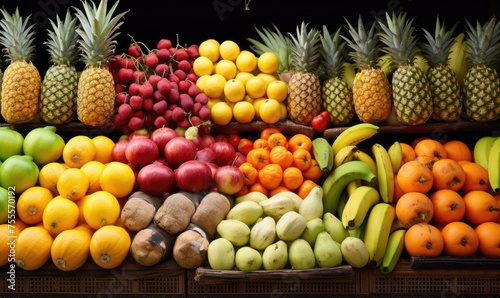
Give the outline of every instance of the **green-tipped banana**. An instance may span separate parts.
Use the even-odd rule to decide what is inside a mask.
[[[488,160],[488,174],[491,187],[494,192],[500,193],[500,137],[493,142],[490,150]]]
[[[355,152],[358,150],[357,146],[353,145],[349,145],[340,149],[338,153],[334,155],[333,167],[336,168],[342,164],[349,161],[353,160]]]
[[[332,147],[335,156],[339,152],[341,148],[350,145],[356,145],[367,139],[373,137],[379,130],[379,126],[369,123],[359,123],[349,127],[340,133],[334,141]]]
[[[312,140],[313,156],[322,170],[327,173],[333,169],[334,165],[334,156],[332,147],[330,143],[325,138],[321,137],[317,137]]]
[[[385,253],[381,263],[380,268],[381,272],[385,273],[389,273],[393,271],[399,260],[404,250],[404,241],[406,230],[404,229],[400,229],[394,231],[390,233]]]
[[[462,32],[456,36],[455,40],[453,44],[450,49],[450,52],[448,56],[448,66],[455,72],[460,85],[463,85],[464,78],[467,71],[467,55],[465,41],[464,43],[465,34]]]
[[[392,165],[394,175],[395,174],[399,171],[399,169],[402,164],[402,156],[403,158],[401,144],[397,141],[396,141],[389,147],[388,151],[387,149]]]
[[[352,194],[347,201],[343,211],[341,220],[343,224],[346,229],[354,229],[358,228],[362,224],[366,217],[371,207],[378,203],[380,200],[380,196],[378,191],[376,188],[369,186],[359,186]]]
[[[358,179],[368,182],[368,185],[373,185],[376,183],[377,179],[367,164],[360,161],[354,160],[343,164],[337,168],[334,169],[326,178],[323,184],[323,204],[324,212],[330,212],[337,215],[337,210],[341,193],[349,182]]]
[[[376,143],[372,145],[372,153],[375,159],[377,167],[377,173],[378,183],[381,200],[387,203],[392,203],[394,195],[394,186],[395,188],[394,179],[394,174],[393,169],[392,162],[389,155],[387,150],[381,145]]]
[[[392,224],[395,218],[395,209],[393,205],[383,202],[379,202],[372,207],[368,215],[363,241],[364,241],[368,249],[370,257],[370,264],[374,267],[378,267],[382,262],[386,249]]]
[[[480,165],[486,169],[487,171],[488,169],[488,162],[489,154],[493,144],[497,138],[498,137],[488,136],[484,136],[479,139],[476,142],[474,146],[473,152],[474,162]]]
[[[377,166],[375,161],[371,155],[366,152],[362,150],[357,150],[354,154],[354,160],[358,160],[363,162],[367,164],[370,168],[372,172],[376,175],[377,175]]]

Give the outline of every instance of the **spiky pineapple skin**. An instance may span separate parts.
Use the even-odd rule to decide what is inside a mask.
[[[439,65],[434,67],[430,67],[427,73],[427,77],[430,85],[432,97],[433,107],[432,119],[439,121],[454,121],[459,119],[462,109],[463,97],[459,82],[455,73],[449,66]]]
[[[352,90],[346,81],[340,77],[332,77],[322,82],[322,92],[321,90],[323,107],[330,115],[332,125],[337,126],[345,125],[351,122],[355,114],[353,99]]]
[[[464,81],[464,107],[465,113],[469,120],[477,122],[482,122],[493,121],[499,118],[500,114],[500,80],[497,71],[490,67],[476,65],[470,68],[470,69],[466,74]]]
[[[357,73],[354,79],[353,86],[353,97],[355,110],[360,121],[367,123],[377,124],[387,120],[391,113],[393,104],[390,84],[388,79],[384,72],[379,69],[372,68],[370,69],[364,69]]]
[[[72,66],[60,65],[52,65],[47,71],[43,80],[40,104],[40,114],[42,119],[49,124],[62,124],[70,122],[73,119],[76,112],[77,87],[78,83],[78,74],[76,68]]]
[[[394,71],[392,79],[393,97],[394,107],[397,119],[404,124],[409,125],[418,125],[426,123],[433,111],[431,92],[427,79],[422,69],[414,65],[407,64],[399,67]]]
[[[105,68],[99,67],[88,67],[81,74],[78,82],[77,103],[77,114],[78,118],[83,124],[91,126],[101,126],[110,121],[114,113],[115,95],[114,83],[112,74]]]
[[[319,114],[322,108],[321,89],[320,79],[315,74],[308,72],[296,71],[289,81],[289,93],[287,99],[287,113],[292,121],[298,124],[305,125],[309,125],[315,115]]]
[[[37,68],[31,62],[17,61],[11,64],[6,68],[2,82],[1,99],[1,113],[7,123],[14,124],[23,124],[32,121],[38,113],[39,109],[39,105],[41,84],[41,77]]]

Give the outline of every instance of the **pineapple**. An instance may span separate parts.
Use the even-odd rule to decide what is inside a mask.
[[[376,124],[387,120],[391,114],[393,104],[390,83],[386,74],[378,65],[379,52],[380,52],[376,35],[375,25],[371,26],[367,33],[363,24],[361,16],[359,16],[357,30],[347,21],[348,30],[353,40],[343,36],[352,50],[348,53],[352,58],[358,70],[354,79],[353,86],[353,97],[355,110],[357,115],[361,122]]]
[[[431,115],[432,119],[439,121],[453,121],[459,119],[462,108],[462,93],[456,73],[448,66],[448,56],[455,39],[452,35],[457,27],[457,24],[447,31],[445,27],[437,17],[434,36],[423,27],[424,36],[427,42],[421,45],[423,57],[427,60],[429,67],[426,74],[430,85],[433,104],[433,112]]]
[[[76,102],[78,78],[78,74],[75,65],[78,58],[77,46],[78,35],[76,32],[77,19],[72,17],[68,9],[64,22],[56,15],[56,23],[50,20],[53,30],[48,32],[49,39],[44,43],[51,58],[52,65],[46,72],[42,85],[40,104],[40,114],[42,119],[49,124],[62,124],[70,122],[73,118],[76,111]]]
[[[321,52],[322,58],[321,62],[324,74],[322,79],[321,90],[323,109],[327,111],[331,117],[331,123],[335,126],[345,125],[351,122],[355,113],[353,102],[352,90],[344,78],[344,66],[343,51],[346,44],[340,37],[341,27],[331,36],[327,27],[323,25],[323,34],[321,37],[322,50]]]
[[[108,12],[107,10],[107,0],[102,0],[96,8],[95,3],[82,0],[84,11],[76,8],[76,14],[81,26],[75,30],[80,36],[79,44],[81,47],[81,52],[82,60],[85,64],[85,68],[79,77],[77,97],[77,114],[78,118],[83,124],[91,126],[101,126],[107,123],[112,117],[114,113],[115,94],[114,81],[111,72],[107,69],[108,64],[113,58],[116,42],[115,38],[119,34],[118,29],[124,23],[119,21],[126,14],[126,11],[112,18],[112,16],[119,2],[117,0]]]
[[[322,110],[321,86],[319,78],[315,73],[318,69],[321,57],[321,52],[320,33],[316,28],[308,29],[306,24],[302,22],[301,26],[297,26],[297,32],[296,36],[289,32],[289,45],[291,62],[290,65],[293,73],[288,82],[289,88],[289,93],[287,99],[287,111],[290,118],[293,122],[303,125],[309,125],[314,117]]]
[[[389,54],[396,67],[392,75],[392,92],[394,108],[397,119],[402,123],[408,125],[417,125],[424,124],[430,117],[433,111],[431,91],[429,83],[423,70],[415,62],[415,58],[417,50],[416,46],[417,40],[413,34],[415,29],[412,24],[414,19],[407,19],[405,12],[391,14],[386,12],[386,24],[381,20],[377,20],[380,26],[379,36],[381,41],[385,46],[380,49]]]
[[[1,91],[1,113],[6,122],[13,124],[23,124],[31,121],[38,115],[41,83],[41,77],[39,72],[32,62],[32,57],[35,49],[34,40],[35,33],[33,29],[33,25],[28,26],[29,17],[24,19],[20,15],[17,7],[14,14],[10,14],[3,9],[2,11],[3,18],[0,22],[0,43],[5,49],[7,60],[9,64],[4,73]]]
[[[498,119],[500,115],[500,80],[497,72],[494,67],[500,56],[500,26],[495,17],[493,17],[482,26],[478,22],[475,28],[467,21],[466,32],[466,48],[468,52],[468,63],[470,67],[465,76],[464,83],[464,104],[466,116],[472,121],[481,122],[492,121]]]

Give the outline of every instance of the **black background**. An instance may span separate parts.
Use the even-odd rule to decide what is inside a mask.
[[[433,33],[436,16],[450,25],[457,21],[463,24],[467,20],[471,22],[483,22],[500,11],[500,4],[495,0],[455,1],[423,0],[389,0],[325,1],[311,0],[298,2],[279,0],[251,0],[248,4],[248,10],[245,9],[245,0],[166,1],[143,0],[139,1],[127,1],[121,0],[115,13],[127,11],[121,28],[116,51],[119,54],[125,52],[132,39],[143,42],[150,48],[155,48],[158,41],[163,38],[171,39],[176,45],[178,39],[180,45],[200,44],[205,39],[214,38],[221,42],[227,39],[235,40],[242,49],[249,49],[248,37],[260,40],[255,28],[271,27],[274,23],[283,33],[290,32],[295,33],[298,25],[303,21],[319,29],[324,25],[332,32],[345,24],[345,18],[355,25],[359,14],[365,23],[372,22],[377,17],[383,17],[384,13],[390,11],[406,11],[409,17],[414,17],[414,23],[419,30],[422,26]],[[82,8],[81,0],[24,0],[22,1],[5,1],[1,6],[12,14],[17,6],[22,16],[29,16],[37,31],[35,56],[33,61],[43,75],[49,65],[49,57],[43,44],[47,37],[46,30],[50,28],[49,19],[54,19],[55,15],[64,16],[68,8],[78,7]],[[115,1],[109,1],[108,7]],[[3,68],[5,68],[5,59],[3,59]]]

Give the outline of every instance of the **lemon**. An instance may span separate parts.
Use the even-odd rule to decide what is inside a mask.
[[[104,164],[112,161],[113,159],[112,153],[115,143],[112,139],[108,137],[103,135],[99,135],[92,138],[92,140],[94,143],[96,148],[96,152],[94,158],[94,160],[99,161]]]
[[[208,58],[213,62],[214,62],[218,61],[220,56],[219,49],[220,45],[218,41],[214,39],[208,39],[199,44],[198,48],[199,56],[203,56]]]
[[[283,121],[287,119],[288,114],[287,107],[285,103],[286,102],[280,102],[281,112],[281,119],[279,120]]]
[[[281,120],[282,113],[281,110],[281,106],[279,102],[277,100],[273,99],[266,99],[260,105],[259,109],[259,113],[261,120],[265,122],[265,123],[272,124],[277,122]]]
[[[82,198],[86,193],[89,187],[89,180],[87,176],[84,171],[79,168],[69,168],[61,173],[57,182],[57,190],[60,196],[71,200],[76,201]]]
[[[267,87],[266,82],[264,79],[258,76],[254,76],[254,77],[248,79],[248,80],[245,85],[246,91],[247,94],[252,98],[256,99],[264,96],[266,92]]]
[[[234,62],[237,58],[240,53],[240,49],[239,45],[235,42],[231,40],[225,40],[220,44],[219,48],[220,58],[229,60]]]
[[[250,73],[254,71],[255,70],[257,66],[257,62],[258,58],[255,55],[255,54],[247,50],[242,50],[238,56],[235,63],[239,71],[250,72]]]
[[[240,71],[238,71],[235,77],[235,79],[237,79],[241,81],[245,84],[246,84],[247,80],[255,75],[250,72]]]
[[[245,86],[240,80],[234,79],[229,79],[224,86],[224,95],[226,99],[230,102],[238,102],[244,99],[245,95],[246,95]]]
[[[229,60],[224,59],[218,61],[215,67],[215,72],[216,74],[220,74],[225,77],[226,80],[234,79],[237,73],[237,69],[235,63]]]
[[[219,74],[214,74],[207,78],[204,85],[203,92],[210,98],[220,98],[223,94],[226,81],[225,77]]]
[[[219,102],[224,101],[220,98],[209,98],[209,99],[206,105],[208,109],[209,107],[210,111],[214,105]]]
[[[252,103],[251,103],[247,101],[242,101],[235,103],[233,107],[233,116],[236,121],[242,123],[247,123],[251,122],[254,118],[255,114],[255,109]]]
[[[267,85],[272,82],[278,80],[277,76],[273,74],[268,74],[264,73],[260,72],[262,73],[258,73],[257,76],[263,78],[266,83],[266,87],[267,89]]]
[[[212,75],[201,75],[203,76],[199,76],[195,83],[197,87],[199,87],[201,92],[204,92],[204,88],[206,80]]]
[[[195,59],[195,60],[192,67],[195,74],[199,77],[205,75],[210,75],[212,74],[214,69],[214,65],[212,61],[208,57],[204,56],[200,56]]]
[[[87,190],[86,194],[90,194],[97,191],[102,190],[101,186],[100,185],[100,175],[105,166],[105,164],[99,161],[96,160],[85,163],[80,169],[81,170],[85,173],[88,178],[89,182],[89,186]]]
[[[284,81],[280,80],[276,80],[269,83],[268,83],[266,91],[266,95],[268,98],[272,98],[278,100],[276,101],[282,102],[287,98],[288,92],[288,87],[286,83]]]
[[[279,65],[279,59],[277,55],[272,52],[264,52],[258,57],[257,62],[257,66],[260,71],[267,74],[271,74],[275,73],[278,69]]]
[[[214,104],[211,109],[211,118],[214,123],[218,125],[227,125],[231,120],[233,116],[232,115],[232,109],[226,102],[222,101],[221,101]]]
[[[254,107],[255,111],[255,118],[260,119],[260,112],[259,114],[260,107],[262,104],[267,98],[263,98],[263,97],[261,98],[253,99],[253,101],[252,103]]]

